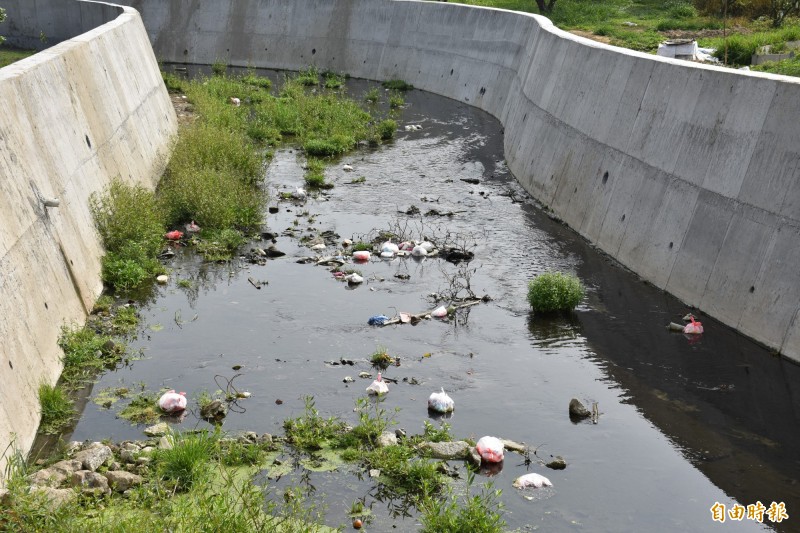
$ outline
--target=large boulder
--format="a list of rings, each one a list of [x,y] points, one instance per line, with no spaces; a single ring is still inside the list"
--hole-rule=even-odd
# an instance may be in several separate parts
[[[470,446],[466,441],[454,441],[452,442],[424,442],[419,444],[418,449],[423,453],[433,458],[447,460],[462,460],[467,458],[469,454]]]
[[[113,452],[107,445],[97,444],[76,453],[73,459],[80,462],[85,470],[95,471],[102,465],[113,458]]]
[[[125,471],[109,471],[104,474],[108,482],[108,483],[112,489],[118,492],[123,492],[134,486],[142,484],[144,480],[141,476]]]

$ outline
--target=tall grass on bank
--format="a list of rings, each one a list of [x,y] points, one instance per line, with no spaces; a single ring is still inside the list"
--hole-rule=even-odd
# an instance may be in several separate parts
[[[749,34],[735,34],[727,37],[727,55],[729,64],[738,65],[751,65],[752,56],[761,47],[767,45],[777,45],[790,41],[800,40],[800,24],[795,25],[788,25],[782,28],[757,32]],[[721,38],[703,39],[702,45],[716,48],[715,57],[723,59],[725,51],[725,40]]]
[[[73,407],[73,403],[64,389],[58,386],[53,386],[44,383],[39,386],[38,394],[41,410],[41,419],[38,432],[46,434],[57,434],[67,425],[71,422],[76,413]]]

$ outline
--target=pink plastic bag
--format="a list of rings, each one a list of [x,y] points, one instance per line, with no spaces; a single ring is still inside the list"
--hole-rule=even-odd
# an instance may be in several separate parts
[[[175,390],[171,390],[164,393],[160,398],[158,402],[159,407],[164,411],[168,413],[173,413],[183,411],[187,405],[187,400],[185,396],[185,392],[176,393]]]
[[[691,317],[691,322],[684,327],[683,332],[687,334],[703,334],[704,330],[701,322],[695,321],[694,317]]]
[[[498,438],[489,436],[484,436],[477,442],[476,449],[479,454],[484,461],[492,463],[498,463],[504,460],[504,447],[502,442]]]

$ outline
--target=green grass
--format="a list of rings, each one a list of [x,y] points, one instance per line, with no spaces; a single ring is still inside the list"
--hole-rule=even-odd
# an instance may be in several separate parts
[[[319,84],[319,75],[318,71],[315,67],[311,66],[305,70],[300,71],[294,78],[295,82],[301,85],[310,87],[315,86]]]
[[[39,388],[38,393],[41,410],[41,419],[38,432],[46,434],[57,434],[72,421],[76,414],[73,407],[73,403],[64,389],[58,386],[53,386],[42,383]]]
[[[335,441],[343,431],[344,422],[335,417],[325,418],[321,416],[316,408],[313,397],[307,395],[304,399],[305,403],[305,410],[303,415],[299,417],[286,419],[283,424],[287,440],[294,446],[302,450],[310,451],[322,449],[325,445]]]
[[[383,81],[382,86],[392,91],[408,91],[414,89],[413,85],[408,83],[403,80],[397,79],[390,79],[392,80]]]
[[[103,280],[112,288],[124,293],[133,289],[163,272],[163,268],[155,258],[161,248],[164,230],[162,211],[154,193],[140,186],[127,185],[119,179],[114,179],[101,195],[93,194],[90,198],[90,208],[97,228],[107,252],[103,259],[102,266]]]
[[[547,272],[538,276],[533,280],[529,282],[528,295],[528,300],[534,312],[548,313],[573,310],[583,298],[585,291],[581,282],[577,277],[557,272]]]
[[[3,45],[0,45],[0,69],[15,62],[35,54],[36,50],[28,50],[20,49]]]
[[[388,352],[387,348],[379,346],[375,352],[371,356],[371,361],[372,365],[383,370],[384,370],[390,365],[395,364],[395,359]]]
[[[796,76],[800,77],[800,58],[794,58],[776,62],[769,62],[752,67],[752,70],[757,71],[790,76]]]
[[[380,139],[385,141],[393,138],[397,129],[397,121],[390,119],[385,119],[378,124],[377,128]]]
[[[135,424],[153,424],[159,421],[161,416],[164,414],[158,406],[159,395],[153,392],[141,391],[133,397],[127,405],[119,411],[118,416]]]
[[[66,388],[76,388],[92,380],[97,373],[106,368],[113,367],[120,359],[125,347],[113,342],[110,336],[98,333],[93,329],[86,327],[73,327],[63,326],[59,340],[59,345],[64,352],[63,359],[64,368],[61,379]]]
[[[173,448],[160,450],[156,457],[156,468],[161,478],[172,482],[177,491],[186,491],[192,487],[205,481],[210,475],[210,465],[217,442],[218,436],[204,432],[194,433],[181,433],[175,436],[175,442]]]
[[[800,40],[800,24],[795,25],[788,25],[782,28],[756,32],[746,35],[732,35],[727,38],[728,56],[728,63],[735,65],[749,65],[753,54],[761,47],[767,45],[780,45],[788,41]],[[717,49],[715,56],[721,59],[724,54],[724,41],[720,38],[703,40],[703,44]]]
[[[441,498],[427,498],[423,504],[422,533],[459,533],[467,531],[477,533],[497,533],[504,531],[505,523],[501,516],[502,505],[498,500],[501,494],[500,490],[493,489],[492,484],[486,484],[479,494],[471,495],[471,489],[474,483],[474,474],[469,472],[465,493],[459,498],[450,491],[447,499]]]
[[[392,93],[389,98],[389,102],[390,108],[395,109],[402,107],[406,103],[402,95],[398,93]]]

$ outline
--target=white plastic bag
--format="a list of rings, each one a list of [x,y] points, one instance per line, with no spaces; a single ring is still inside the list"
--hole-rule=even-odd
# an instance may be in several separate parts
[[[549,479],[536,473],[530,473],[519,477],[513,482],[513,487],[520,489],[528,487],[541,488],[547,486],[551,487],[553,486]]]
[[[694,317],[691,317],[691,322],[684,327],[683,332],[687,334],[703,334],[704,330],[701,322],[695,321]]]
[[[169,413],[173,413],[185,410],[187,404],[187,400],[185,396],[185,392],[176,393],[175,390],[171,390],[164,393],[160,398],[158,402],[159,407],[165,412]]]
[[[447,313],[447,308],[444,306],[439,306],[431,312],[431,316],[438,318],[442,318],[447,316],[448,312]]]
[[[498,438],[489,436],[483,436],[478,442],[476,446],[476,450],[484,461],[492,463],[497,463],[503,461],[504,455],[504,447],[502,442]]]
[[[380,395],[388,393],[388,385],[382,379],[380,371],[377,375],[377,377],[366,390],[369,394]]]
[[[357,251],[353,252],[352,256],[353,260],[358,261],[368,261],[370,258],[370,253],[371,252],[362,250],[363,251]]]
[[[454,411],[454,401],[442,388],[441,392],[435,392],[430,395],[428,401],[428,408],[439,413],[446,413]]]

